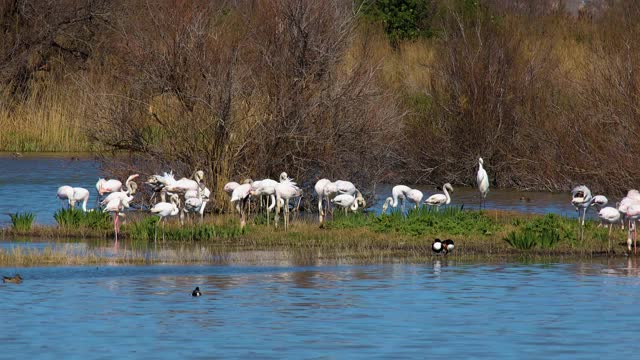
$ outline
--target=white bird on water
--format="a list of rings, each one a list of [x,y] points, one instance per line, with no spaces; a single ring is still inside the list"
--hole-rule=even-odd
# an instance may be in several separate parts
[[[323,203],[323,198],[327,197],[327,207],[329,203],[328,195],[325,191],[326,186],[332,182],[328,179],[324,178],[317,181],[314,187],[315,192],[318,199],[319,222],[323,224],[325,213]]]
[[[357,199],[355,195],[345,194],[339,194],[332,199],[331,202],[336,205],[341,207],[345,209],[345,214],[347,214],[348,209],[353,210],[351,211],[356,212],[358,208],[358,203]]]
[[[436,206],[437,210],[439,210],[440,206],[450,204],[451,199],[449,191],[453,194],[454,190],[450,183],[445,183],[442,187],[444,194],[435,194],[426,199],[424,203],[430,206]]]
[[[249,200],[251,195],[252,187],[251,183],[247,183],[238,186],[233,190],[230,202],[235,205],[236,209],[241,217],[241,227],[244,227],[246,224],[246,205]]]
[[[63,207],[65,199],[66,200],[70,209],[74,209],[76,203],[82,201],[82,208],[86,213],[87,209],[86,207],[89,197],[90,193],[87,189],[79,187],[73,187],[65,185],[58,188],[57,193],[58,198],[63,201]]]
[[[582,211],[582,215],[581,226],[584,226],[585,219],[587,210],[591,205],[593,201],[593,197],[589,188],[584,185],[580,185],[575,187],[572,191],[572,203],[578,212],[578,218],[580,223],[580,211]]]
[[[489,180],[488,175],[486,171],[483,167],[484,162],[482,158],[479,158],[478,162],[479,166],[477,174],[477,185],[481,195],[481,208],[483,208],[486,197],[489,191]]]
[[[111,201],[117,198],[121,198],[125,199],[132,195],[136,193],[137,189],[137,185],[134,181],[140,174],[134,174],[129,176],[125,183],[126,190],[122,191],[122,188],[120,191],[112,192],[108,195],[101,201],[101,205],[106,205]]]
[[[61,200],[63,204],[63,208],[64,207],[64,203],[66,199],[66,201],[70,209],[71,207],[71,199],[73,199],[74,191],[72,187],[70,186],[65,185],[60,187],[57,190],[57,198]]]
[[[284,223],[285,231],[289,228],[289,201],[294,198],[303,196],[301,190],[292,179],[289,179],[286,173],[282,173],[280,177],[280,182],[276,186],[276,215],[274,220],[276,228],[278,227],[279,216],[281,208],[284,208]]]

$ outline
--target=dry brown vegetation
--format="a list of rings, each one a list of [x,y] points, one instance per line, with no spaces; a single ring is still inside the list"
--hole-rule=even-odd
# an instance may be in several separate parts
[[[98,148],[126,152],[132,156],[104,162],[116,176],[134,169],[149,173],[172,169],[185,176],[197,168],[205,169],[207,183],[217,197],[213,207],[222,208],[222,185],[229,179],[275,177],[283,169],[309,189],[318,177],[348,178],[364,190],[379,181],[473,183],[477,157],[482,155],[495,186],[534,189],[565,190],[578,183],[589,183],[595,191],[622,190],[637,185],[640,120],[639,116],[640,4],[633,1],[590,1],[591,6],[576,12],[557,1],[433,0],[429,20],[433,37],[390,43],[382,31],[383,26],[362,21],[360,2],[287,0],[205,1],[110,1],[88,0],[63,2],[13,0],[0,2],[0,127],[0,145],[6,150]]]

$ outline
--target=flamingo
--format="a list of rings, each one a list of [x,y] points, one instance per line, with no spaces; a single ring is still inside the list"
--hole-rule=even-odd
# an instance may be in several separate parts
[[[478,161],[479,167],[477,174],[477,185],[481,195],[481,209],[484,205],[484,202],[488,193],[489,189],[489,181],[488,176],[486,171],[483,167],[483,159],[480,157]]]
[[[130,196],[135,194],[137,190],[137,185],[134,181],[140,174],[133,174],[127,178],[125,184],[126,190],[122,191],[113,192],[108,195],[102,200],[101,205],[105,205],[111,201],[116,198],[127,198]]]
[[[633,239],[634,255],[636,254],[637,244],[637,233],[636,222],[640,216],[640,204],[636,203],[631,205],[626,209],[625,216],[629,223],[629,235],[627,241],[629,251],[631,251],[631,231],[633,228]]]
[[[129,207],[129,203],[133,200],[133,196],[128,196],[130,197],[122,198],[118,197],[113,199],[108,203],[106,205],[104,211],[112,213],[114,220],[114,225],[115,241],[117,244],[118,238],[120,227],[120,223],[119,218],[120,216],[124,217],[126,215],[120,212]]]
[[[261,197],[266,196],[267,201],[266,202],[267,224],[269,224],[270,213],[276,205],[276,201],[275,188],[278,183],[277,181],[270,179],[264,179],[262,180],[255,181],[250,184],[252,185],[251,196],[257,196]]]
[[[170,216],[174,216],[178,215],[179,211],[180,197],[176,194],[172,194],[170,197],[170,202],[160,202],[154,205],[150,210],[151,213],[156,214],[160,216],[160,221],[157,222],[162,222],[163,238],[164,242],[164,225],[166,218]],[[157,229],[158,223],[156,223],[156,227],[154,237],[154,241],[158,240],[157,239]]]
[[[608,199],[605,196],[601,195],[595,195],[593,198],[593,200],[591,206],[593,207],[597,207],[600,209],[604,208],[608,203]]]
[[[356,197],[355,195],[345,194],[339,194],[331,200],[332,203],[345,209],[345,216],[347,213],[348,209],[353,210],[351,211],[356,212],[358,208],[358,201],[356,201]]]
[[[328,179],[324,178],[317,181],[314,187],[314,189],[318,198],[319,221],[321,223],[323,223],[324,217],[325,216],[323,204],[323,197],[325,197],[325,187],[332,182]]]
[[[245,208],[251,194],[252,186],[250,183],[240,185],[233,190],[230,202],[235,205],[236,209],[241,217],[241,229],[246,225],[246,212]]]
[[[190,190],[197,190],[204,177],[204,173],[202,170],[198,170],[193,173],[192,179],[186,178],[182,178],[174,182],[170,182],[163,188],[161,193],[161,197],[164,202],[165,199],[164,194],[169,193],[184,193]]]
[[[302,192],[292,180],[286,177],[286,173],[282,173],[285,177],[281,175],[280,180],[282,181],[278,183],[275,188],[276,194],[276,215],[274,221],[277,229],[279,219],[280,209],[284,206],[284,222],[285,232],[288,228],[289,220],[289,200],[295,197],[302,197]]]
[[[185,193],[185,205],[182,212],[180,216],[181,223],[183,223],[184,214],[190,212],[200,214],[200,223],[204,222],[203,221],[203,216],[206,205],[208,203],[210,195],[210,190],[201,183],[197,192],[197,197],[188,197]]]
[[[453,194],[454,190],[450,183],[446,183],[442,186],[444,194],[435,194],[431,196],[424,201],[425,204],[431,206],[436,206],[437,210],[439,210],[440,206],[450,204],[451,200],[450,193],[446,190],[449,190]]]
[[[419,190],[415,189],[410,190],[406,195],[406,199],[413,203],[414,203],[414,209],[416,209],[419,207],[423,197],[423,193]]]
[[[73,195],[70,201],[70,205],[72,209],[75,207],[75,203],[81,201],[82,201],[82,209],[85,213],[87,210],[86,206],[89,198],[90,193],[87,189],[80,187],[74,187],[73,190]]]
[[[234,189],[240,185],[239,183],[235,182],[229,182],[224,185],[224,191],[230,196],[231,196]]]
[[[580,209],[582,209],[582,218],[581,225],[584,226],[585,222],[584,224],[587,209],[590,207],[593,200],[593,197],[590,190],[584,185],[580,185],[575,187],[572,191],[572,203],[576,208],[578,212],[578,220],[580,224]]]
[[[404,205],[407,194],[413,190],[409,187],[404,185],[397,185],[392,188],[392,197],[388,197],[383,205],[382,209],[382,213],[385,213],[389,205],[395,209],[400,201],[402,204],[402,210],[404,214]]]
[[[73,198],[74,191],[72,187],[70,186],[65,185],[60,187],[59,187],[57,191],[57,196],[62,202],[64,208],[64,201],[67,200],[67,202],[70,209],[71,207],[71,202]]]
[[[110,179],[108,180],[100,177],[96,184],[96,188],[98,192],[99,196],[101,196],[107,193],[116,192],[121,190],[122,186],[122,182],[116,179]]]
[[[613,207],[604,207],[599,211],[598,215],[602,222],[602,224],[607,224],[609,228],[608,241],[609,239],[609,252],[611,249],[611,235],[613,223],[622,222],[622,218],[621,214],[619,210]]]

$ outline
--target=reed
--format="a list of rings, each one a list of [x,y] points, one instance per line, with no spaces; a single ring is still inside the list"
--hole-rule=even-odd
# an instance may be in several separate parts
[[[35,217],[34,213],[28,212],[16,212],[18,213],[13,213],[9,215],[11,219],[12,227],[15,231],[20,232],[26,232],[31,230]]]

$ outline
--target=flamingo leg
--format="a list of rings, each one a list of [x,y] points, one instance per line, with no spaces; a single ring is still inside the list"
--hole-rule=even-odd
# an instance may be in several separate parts
[[[117,221],[118,217],[117,213],[114,213],[114,228],[115,240],[117,243],[118,238]]]
[[[609,224],[609,233],[608,237],[609,243],[609,252],[611,251],[612,247],[612,238],[611,240],[612,226],[614,224]]]

